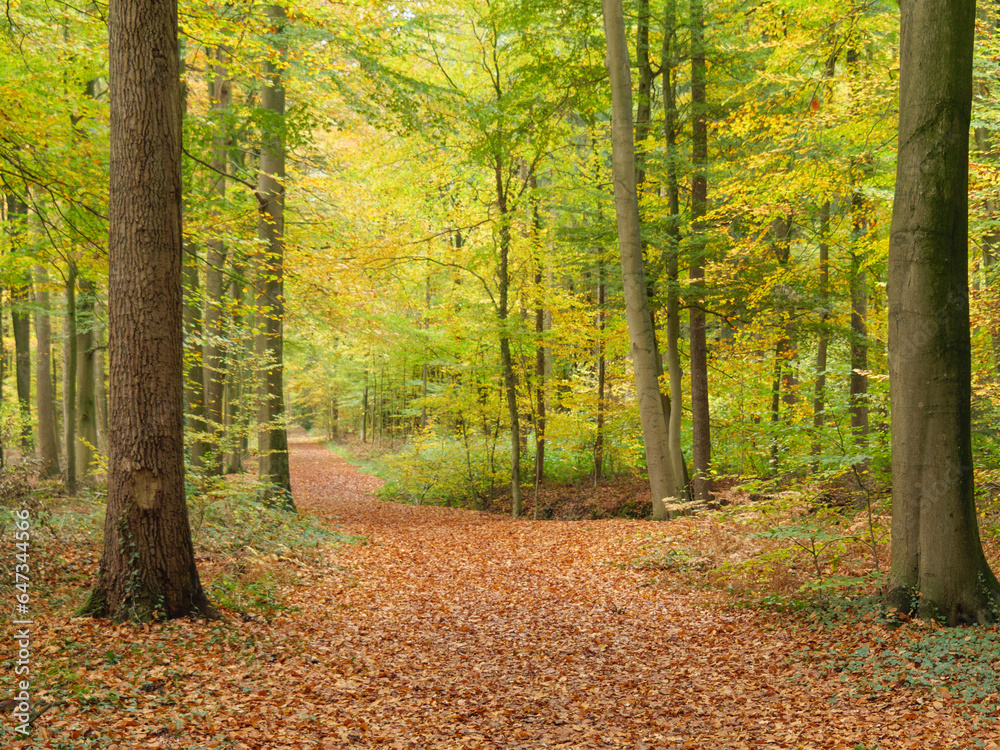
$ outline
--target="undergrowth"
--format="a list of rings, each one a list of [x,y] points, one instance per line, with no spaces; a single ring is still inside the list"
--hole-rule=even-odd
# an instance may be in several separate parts
[[[268,617],[281,610],[281,587],[294,582],[289,562],[299,560],[315,565],[321,563],[323,547],[357,540],[334,531],[310,515],[291,513],[264,506],[257,501],[257,487],[253,477],[206,478],[190,473],[187,488],[187,504],[199,574],[211,601],[240,615],[256,613]],[[63,497],[56,482],[30,482],[16,466],[3,471],[0,535],[9,540],[15,511],[26,509],[30,512],[31,603],[37,617],[46,614],[68,618],[95,584],[104,530],[106,494],[101,486],[85,488],[77,498]],[[0,581],[0,597],[14,601],[12,558],[4,562],[5,573]],[[0,621],[7,620],[8,612],[1,613]]]

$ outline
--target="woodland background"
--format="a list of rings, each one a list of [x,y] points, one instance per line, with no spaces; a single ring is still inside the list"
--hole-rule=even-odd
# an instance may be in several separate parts
[[[540,480],[578,481],[640,470],[644,460],[632,390],[610,181],[609,106],[600,10],[584,3],[519,3],[288,6],[279,25],[254,4],[181,6],[185,86],[185,203],[189,436],[192,465],[209,474],[236,470],[256,441],[259,404],[254,382],[278,362],[250,342],[263,323],[281,317],[285,413],[272,419],[399,450],[392,487],[409,499],[490,504],[509,481],[511,413],[518,416],[525,488]],[[649,294],[658,326],[665,331],[670,298],[678,301],[680,367],[688,371],[688,313],[705,311],[712,475],[744,478],[850,472],[853,466],[885,466],[887,453],[884,276],[894,162],[898,16],[889,3],[653,4],[627,8],[635,65],[640,186]],[[70,471],[69,484],[89,476],[104,444],[107,124],[103,5],[11,4],[3,46],[3,136],[0,155],[4,194],[4,446],[36,446],[47,473]],[[987,8],[978,29],[973,187],[977,466],[994,472],[995,301],[990,281],[994,238],[993,20]],[[280,135],[286,156],[284,264],[264,249],[257,208],[261,142]],[[692,232],[691,29],[704,27],[707,213]],[[279,72],[288,102],[281,113],[261,101],[269,64]],[[684,454],[690,456],[689,403],[685,394]],[[262,296],[268,281],[284,282],[283,294]],[[678,205],[669,205],[670,182],[680,185]],[[508,342],[510,382],[504,376],[503,342]]]
[[[886,581],[889,447],[885,283],[896,156],[900,20],[895,3],[638,1],[624,7],[632,65],[636,154],[647,296],[664,353],[661,378],[693,487],[660,510],[648,491],[618,253],[611,173],[611,106],[601,9],[585,2],[182,4],[186,501],[205,590],[228,622],[118,624],[70,618],[93,580],[106,490],[109,116],[106,6],[11,0],[0,23],[0,280],[3,290],[0,421],[4,504],[33,510],[39,601],[56,624],[40,636],[45,747],[106,746],[115,740],[169,747],[314,746],[484,743],[702,747],[710,737],[726,746],[877,746],[994,744],[996,629],[947,631],[866,598]],[[978,508],[987,559],[998,559],[998,357],[996,73],[998,7],[978,9],[970,196],[974,451]],[[380,498],[570,520],[710,510],[672,523],[528,524],[487,515],[371,502]],[[693,682],[711,674],[710,708],[658,697],[655,681],[675,668]],[[550,703],[522,706],[530,688],[497,703],[507,666],[536,648],[532,669],[518,673]],[[498,591],[533,629],[515,644],[498,614]],[[386,482],[359,475],[307,440],[328,442]],[[796,713],[773,714],[774,683],[786,686]],[[409,712],[424,699],[443,713],[418,727]],[[295,715],[264,697],[294,689]],[[399,689],[433,672],[442,695],[427,687]],[[466,666],[472,657],[485,677],[469,687]],[[753,685],[739,708],[731,686]]]

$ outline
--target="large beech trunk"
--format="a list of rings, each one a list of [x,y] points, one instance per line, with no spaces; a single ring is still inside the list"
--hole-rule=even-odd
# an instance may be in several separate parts
[[[974,498],[971,438],[971,356],[968,290],[968,157],[972,91],[972,64],[975,12],[974,0],[910,0],[901,3],[902,21],[900,79],[899,140],[896,187],[889,251],[889,362],[892,433],[892,561],[886,597],[890,605],[953,624],[994,620],[1000,585],[987,564],[980,542]]]
[[[612,136],[613,174],[618,235],[633,366],[653,508],[653,518],[659,520],[668,517],[665,500],[673,497],[677,487],[668,457],[668,434],[658,379],[659,359],[649,306],[641,240],[633,137],[631,79],[621,0],[602,0],[607,46],[607,66],[610,76],[612,96]]]
[[[214,614],[201,586],[195,564],[185,497],[183,416],[181,245],[181,103],[179,85],[176,0],[112,0],[109,11],[110,73],[109,313],[110,439],[108,494],[103,546],[98,582],[82,612],[117,620]]]

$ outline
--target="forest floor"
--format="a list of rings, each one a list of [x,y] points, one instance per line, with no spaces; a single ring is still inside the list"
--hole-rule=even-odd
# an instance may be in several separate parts
[[[911,622],[899,628],[865,609],[839,616],[822,608],[751,607],[683,572],[699,568],[692,544],[723,531],[693,517],[666,525],[634,520],[532,521],[442,507],[400,505],[376,500],[377,482],[319,444],[299,441],[292,444],[293,491],[300,510],[336,528],[346,541],[278,554],[241,553],[240,574],[250,582],[264,576],[279,583],[267,614],[227,611],[224,622],[178,621],[139,625],[73,618],[67,606],[38,617],[32,648],[36,703],[53,703],[35,723],[30,738],[0,744],[15,748],[477,748],[849,748],[1000,748],[996,683],[997,643],[970,632]],[[62,549],[48,565],[80,572],[75,585],[81,591],[92,581],[97,541],[88,550]],[[972,676],[937,668],[975,659],[961,649],[972,642],[985,643],[978,693],[960,689]],[[220,561],[203,553],[198,562],[204,579]],[[11,693],[13,657],[5,662],[3,689]],[[15,723],[8,712],[0,720],[7,732]],[[662,564],[648,564],[652,544]],[[6,655],[14,648],[8,625]]]

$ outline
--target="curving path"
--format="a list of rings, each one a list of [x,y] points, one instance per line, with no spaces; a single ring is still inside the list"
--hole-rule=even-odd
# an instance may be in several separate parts
[[[365,536],[369,543],[338,546],[329,555],[333,569],[292,590],[298,611],[276,623],[299,652],[297,658],[278,653],[273,669],[287,671],[289,705],[316,723],[286,727],[286,737],[320,747],[417,748],[848,748],[973,747],[973,735],[990,741],[990,731],[975,729],[943,706],[902,691],[874,701],[851,700],[839,674],[820,674],[793,655],[810,644],[784,628],[778,616],[714,607],[702,592],[650,582],[650,575],[625,566],[646,534],[665,531],[662,524],[626,521],[554,522],[519,521],[466,511],[385,503],[373,499],[378,483],[320,445],[296,441],[292,446],[293,488],[300,508],[334,521],[347,533]]]

